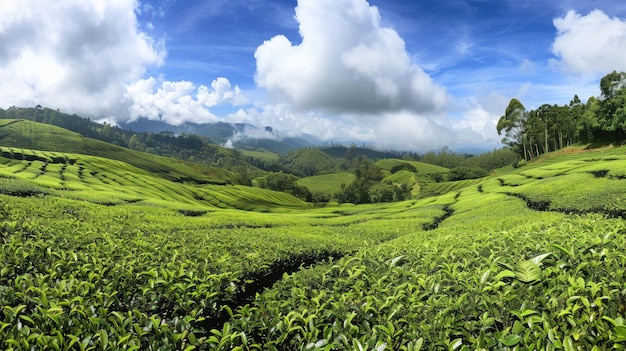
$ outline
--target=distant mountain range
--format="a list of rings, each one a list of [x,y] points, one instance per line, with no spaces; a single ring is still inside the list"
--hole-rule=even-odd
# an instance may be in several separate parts
[[[229,123],[221,122],[202,124],[188,122],[177,126],[170,125],[162,121],[152,120],[141,118],[135,121],[127,123],[119,123],[119,127],[128,130],[136,132],[147,132],[158,133],[164,131],[170,131],[177,134],[182,133],[199,135],[209,138],[213,143],[232,148],[250,150],[256,150],[263,149],[279,153],[283,153],[305,147],[316,146],[323,145],[322,141],[314,136],[306,134],[296,137],[284,136],[277,130],[270,126],[262,128],[251,124],[243,123]]]

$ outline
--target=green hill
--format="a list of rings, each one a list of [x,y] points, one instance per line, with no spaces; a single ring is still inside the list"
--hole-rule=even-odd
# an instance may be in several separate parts
[[[24,120],[0,120],[0,146],[13,147],[12,156],[19,159],[20,149],[27,149],[62,152],[95,156],[121,161],[137,167],[153,174],[158,174],[165,179],[181,182],[208,183],[224,184],[229,183],[237,183],[237,178],[234,174],[216,167],[211,167],[170,158],[139,152],[97,140],[83,137],[79,134],[55,126]]]
[[[354,181],[356,178],[354,174],[343,172],[339,173],[335,173],[315,176],[303,178],[298,181],[298,184],[306,187],[313,193],[320,192],[332,196],[341,190],[341,184],[347,185]]]
[[[376,165],[390,173],[395,173],[395,171],[402,169],[409,170],[417,174],[418,178],[422,179],[426,179],[431,178],[432,175],[437,174],[444,174],[449,170],[446,168],[421,162],[413,161],[408,161],[397,159],[383,159],[377,161]]]
[[[170,131],[164,131],[156,133],[147,132],[139,133],[105,123],[98,123],[74,114],[70,115],[53,109],[39,107],[33,108],[24,108],[12,107],[6,110],[0,109],[0,119],[21,119],[63,128],[89,138],[139,151],[193,162],[228,170],[237,174],[237,183],[249,184],[250,179],[260,175],[262,171],[246,162],[241,152],[214,144],[207,138],[181,131],[177,134]]]
[[[31,191],[38,193],[108,205],[118,205],[126,203],[139,203],[172,207],[183,210],[196,209],[201,212],[217,209],[235,208],[245,210],[268,211],[273,208],[307,207],[307,204],[289,194],[244,186],[219,185],[200,174],[178,173],[173,175],[169,169],[163,168],[152,170],[153,164],[145,160],[135,160],[137,164],[150,167],[142,168],[119,160],[78,154],[0,147],[0,181],[6,188],[10,186],[17,193],[27,193]],[[180,175],[188,176],[193,175],[201,178],[182,181]],[[158,168],[164,166],[157,163]]]
[[[292,171],[293,172],[308,176],[318,175],[326,173],[332,173],[338,170],[339,164],[336,160],[325,153],[321,150],[316,148],[302,148],[288,153],[284,158],[284,167]]]

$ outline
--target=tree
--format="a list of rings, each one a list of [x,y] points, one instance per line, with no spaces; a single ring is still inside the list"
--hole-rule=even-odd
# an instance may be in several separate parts
[[[358,178],[346,187],[347,186],[342,187],[342,191],[336,195],[339,203],[350,203],[357,204],[368,203],[370,202],[369,191],[370,188],[368,182],[363,178]]]
[[[572,100],[571,100],[569,105],[573,122],[574,123],[573,130],[573,138],[574,138],[573,142],[579,142],[583,140],[582,136],[580,133],[580,128],[579,128],[582,117],[585,111],[585,106],[576,94]]]
[[[521,148],[520,152],[526,161],[528,160],[530,154],[527,149],[526,130],[526,121],[529,115],[522,103],[514,97],[510,102],[503,116],[501,116],[498,122],[497,127],[498,134],[501,135],[504,131],[505,137],[502,141],[503,143],[515,148]]]
[[[356,159],[356,161],[354,173],[357,178],[362,178],[367,181],[377,181],[382,180],[383,176],[381,168],[379,167],[366,156],[359,155]]]
[[[594,134],[600,129],[600,125],[598,120],[599,102],[595,97],[588,98],[588,100],[583,109],[582,115],[580,117],[577,122],[577,132],[581,140],[589,142],[594,139]]]
[[[447,175],[448,181],[452,181],[470,179],[474,179],[484,177],[488,174],[484,169],[478,167],[474,167],[460,166],[461,167],[456,167],[449,170]]]
[[[603,77],[600,82],[601,97],[599,101],[599,110],[598,119],[602,130],[609,132],[615,137],[618,135],[623,135],[626,130],[626,72],[613,72]]]

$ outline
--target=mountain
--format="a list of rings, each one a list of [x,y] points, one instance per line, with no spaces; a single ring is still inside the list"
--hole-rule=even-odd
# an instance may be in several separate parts
[[[283,135],[277,130],[271,126],[261,127],[246,123],[233,123],[219,122],[202,124],[187,122],[178,126],[174,126],[162,121],[152,120],[141,118],[135,121],[126,123],[119,123],[119,127],[128,130],[135,132],[146,132],[159,133],[165,131],[170,131],[177,134],[183,133],[199,135],[207,138],[212,142],[220,145],[224,145],[238,149],[251,150],[257,150],[262,149],[282,154],[300,148],[321,145],[322,143],[319,139],[311,135],[306,134],[296,137],[292,137]]]

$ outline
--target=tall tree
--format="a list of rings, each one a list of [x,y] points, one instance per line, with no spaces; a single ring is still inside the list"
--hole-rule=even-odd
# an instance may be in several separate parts
[[[584,106],[582,114],[579,119],[577,125],[577,131],[582,141],[589,142],[594,140],[594,136],[598,131],[600,129],[600,125],[598,119],[599,103],[597,99],[592,96],[588,100]]]
[[[613,71],[602,78],[600,82],[601,96],[599,103],[598,119],[602,130],[609,132],[615,137],[622,135],[626,132],[626,73]]]
[[[517,149],[521,148],[520,152],[526,161],[530,159],[530,154],[527,147],[526,124],[529,114],[521,102],[517,99],[513,98],[510,102],[503,116],[501,116],[498,122],[497,127],[498,134],[502,136],[502,131],[506,134],[502,141],[505,144]]]

